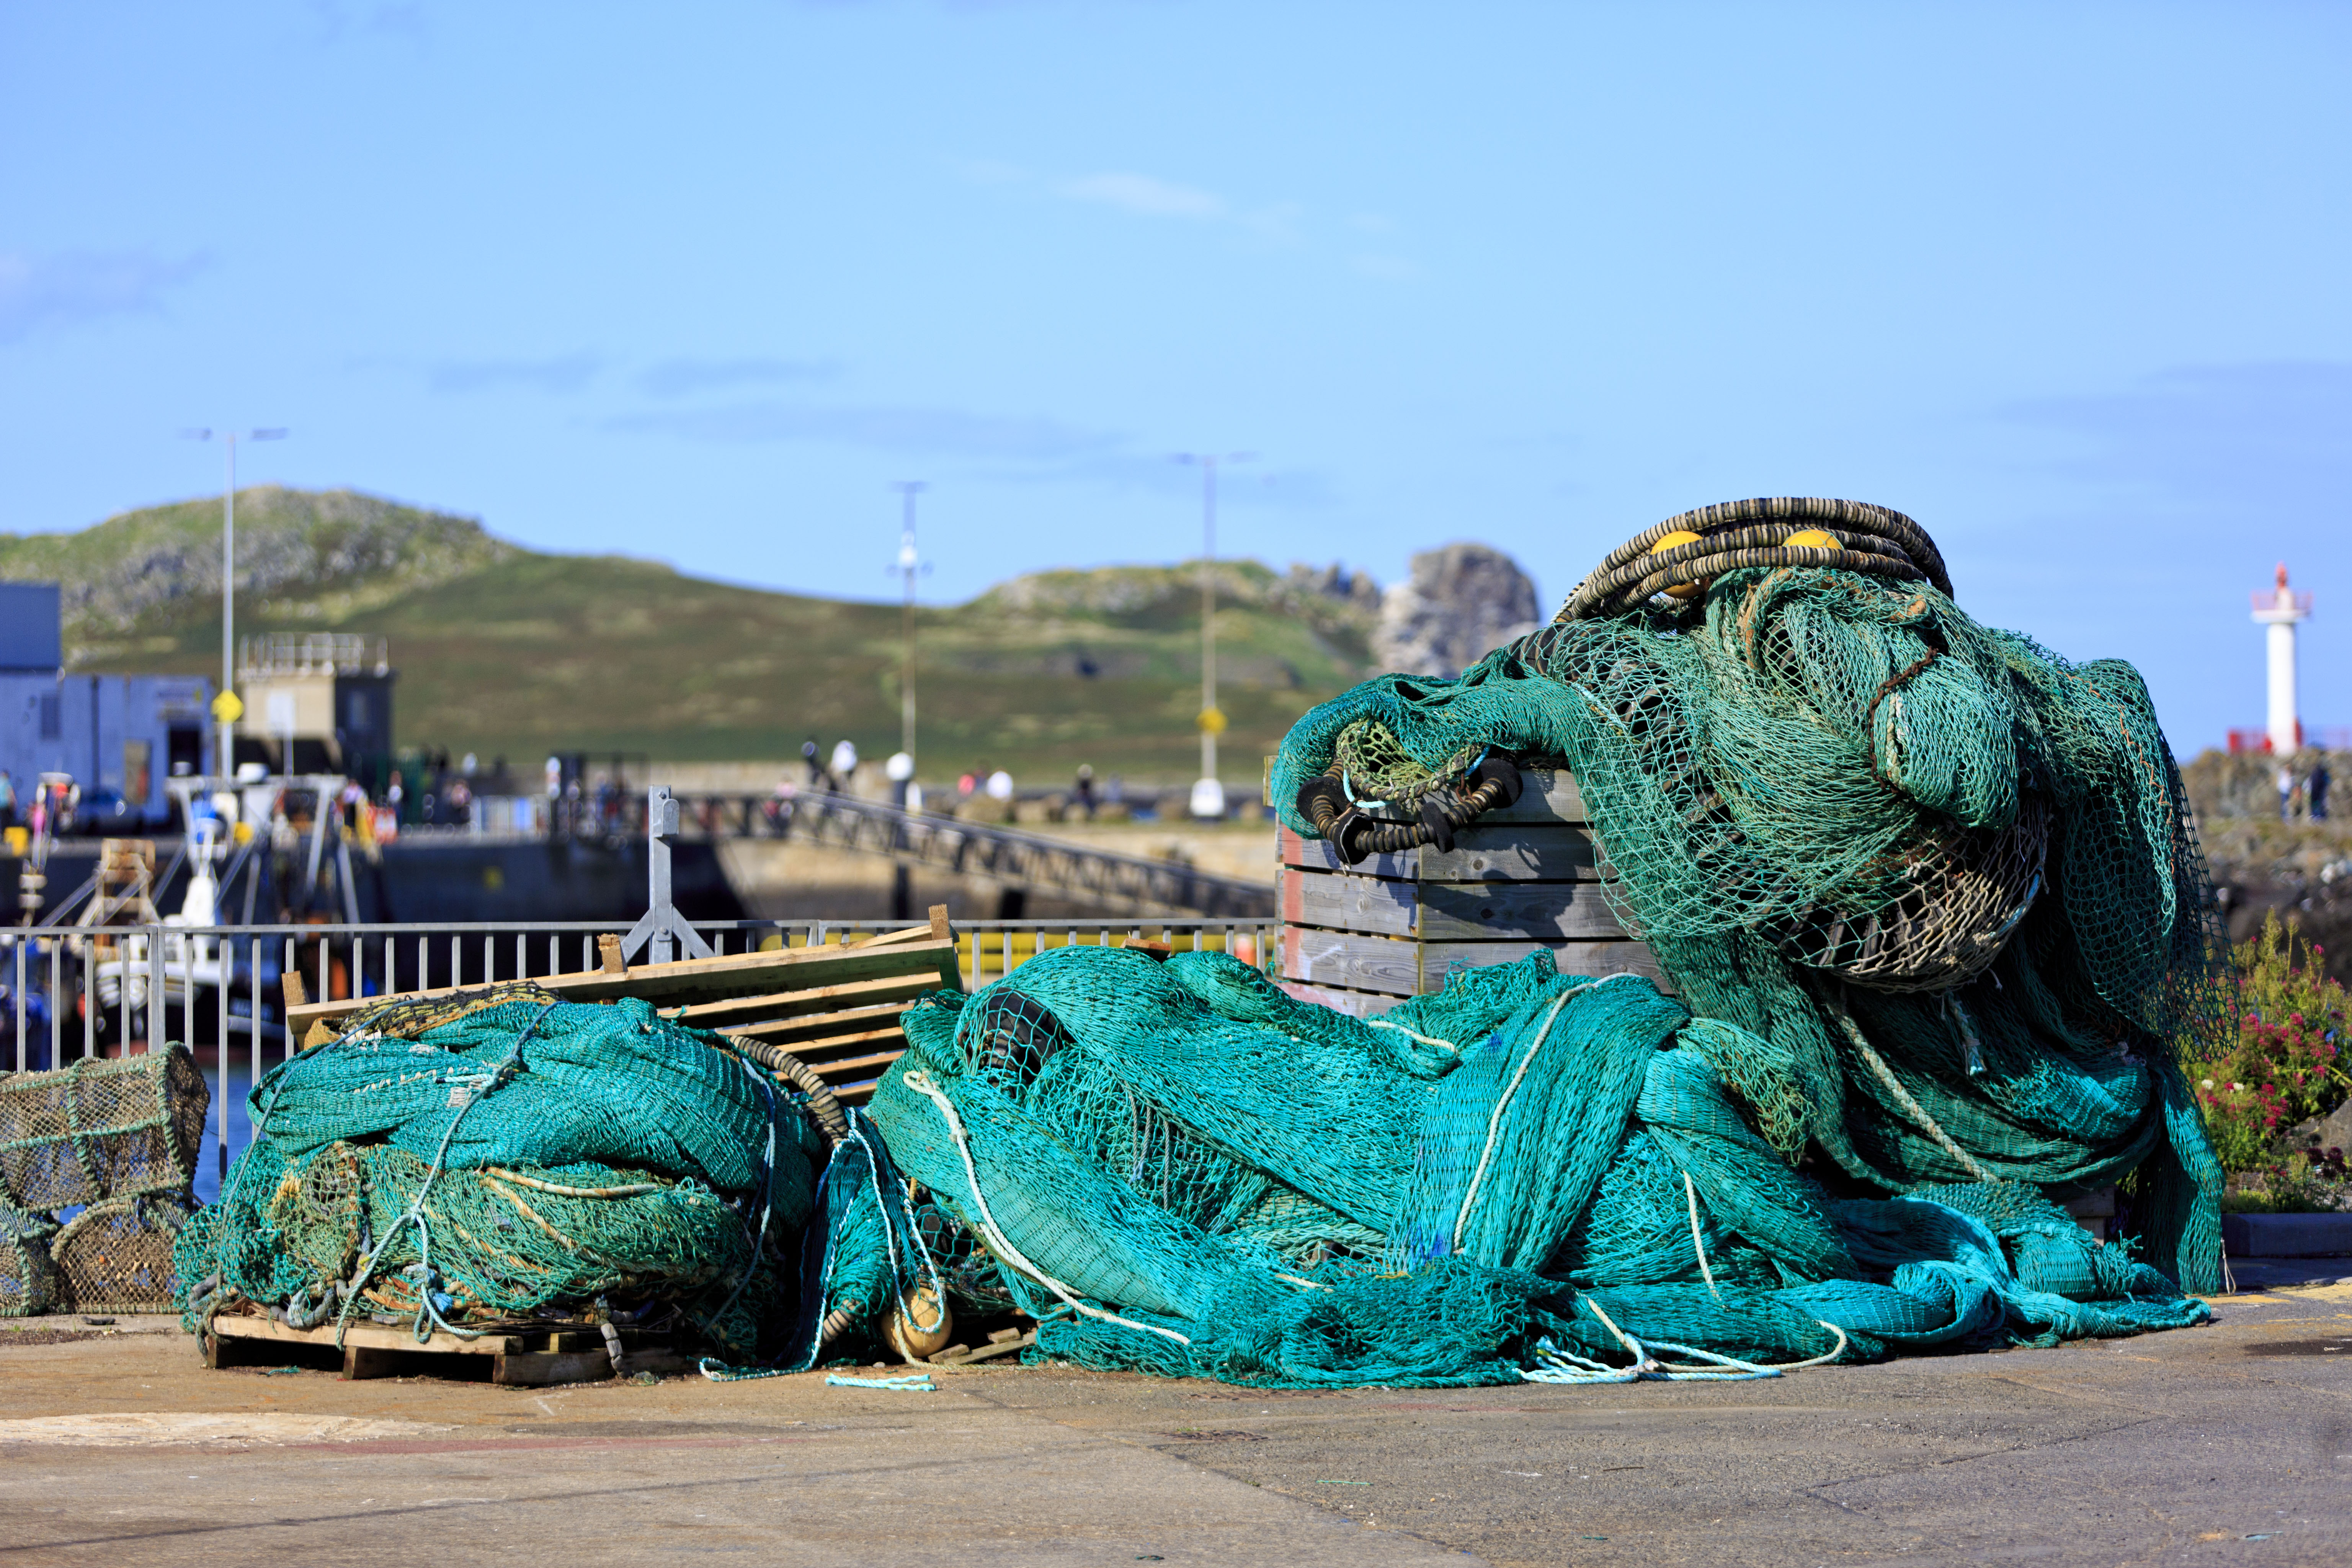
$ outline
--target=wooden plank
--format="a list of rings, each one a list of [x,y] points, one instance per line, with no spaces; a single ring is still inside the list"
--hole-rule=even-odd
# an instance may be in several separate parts
[[[1566,767],[1523,767],[1521,797],[1510,805],[1482,815],[1479,823],[1585,823],[1590,820],[1574,775]]]
[[[1420,850],[1369,856],[1351,868],[1341,867],[1335,849],[1323,840],[1305,838],[1285,825],[1278,829],[1277,859],[1279,865],[1392,879],[1412,880],[1416,878]]]
[[[845,1012],[868,1005],[888,1005],[887,1010],[895,1014],[912,999],[940,988],[936,977],[926,973],[688,1005],[667,1013],[667,1016],[698,1026],[735,1031],[730,1020],[754,1019],[760,1023]]]
[[[830,1084],[837,1075],[854,1082],[874,1078],[904,1055],[904,1048],[865,1055],[857,1058],[809,1063],[810,1067]]]
[[[398,1374],[401,1352],[362,1344],[347,1340],[342,1351],[341,1378],[348,1381],[391,1377]]]
[[[1030,1331],[1013,1337],[985,1344],[975,1350],[969,1350],[951,1358],[945,1352],[932,1358],[931,1364],[945,1366],[967,1365],[1016,1352],[1034,1345],[1036,1338],[1034,1331]]]
[[[493,1363],[492,1384],[511,1386],[544,1386],[556,1384],[608,1381],[614,1375],[608,1352],[600,1347],[595,1350],[561,1352],[528,1352],[502,1354]],[[670,1349],[624,1347],[624,1367],[628,1375],[639,1373],[677,1373],[689,1370],[685,1359]]]
[[[1538,941],[1622,939],[1626,934],[1595,883],[1517,882],[1412,883],[1282,868],[1277,875],[1278,909],[1285,924],[1432,940],[1499,940],[1522,937]]]
[[[1290,926],[1283,929],[1280,973],[1287,980],[1407,997],[1420,992],[1420,944],[1412,942]]]
[[[488,1332],[472,1340],[436,1331],[425,1344],[419,1344],[407,1328],[394,1328],[372,1322],[347,1323],[343,1334],[345,1345],[382,1351],[403,1351],[426,1353],[502,1354],[527,1349],[528,1335]],[[311,1330],[299,1330],[267,1318],[223,1314],[213,1319],[212,1331],[220,1338],[332,1345],[337,1335],[332,1321]]]
[[[629,994],[653,1002],[705,1000],[844,984],[851,981],[935,972],[943,986],[961,989],[954,942],[928,939],[877,950],[866,947],[826,946],[773,950],[666,964],[643,965],[617,974],[594,970],[533,978],[535,983],[569,1001],[595,1002]],[[298,1029],[314,1022],[339,1018],[383,998],[356,998],[320,1002],[288,1009],[288,1025]],[[401,999],[442,996],[476,986],[395,994]]]
[[[1346,990],[1296,982],[1275,981],[1278,989],[1298,1000],[1361,1018],[1375,1017],[1407,998],[1402,996]]]
[[[1598,882],[1604,868],[1599,847],[1588,827],[1560,824],[1486,826],[1483,821],[1456,835],[1454,850],[1444,852],[1427,847],[1418,852],[1417,877],[1428,882],[1454,882],[1477,880]]]
[[[1489,825],[1483,819],[1455,835],[1455,849],[1443,852],[1428,847],[1366,857],[1353,867],[1341,867],[1335,849],[1324,841],[1306,838],[1286,826],[1279,830],[1276,858],[1283,866],[1395,880],[1599,880],[1602,875],[1601,856],[1588,826],[1555,823]]]
[[[1537,941],[1569,940],[1626,940],[1627,933],[1594,883],[1426,882],[1417,885],[1420,903],[1417,933],[1423,942],[1473,941],[1523,937]]]
[[[1540,947],[1551,950],[1563,973],[1602,974],[1628,969],[1664,984],[1662,973],[1645,944],[1623,941],[1558,942],[1418,942],[1384,936],[1330,931],[1294,926],[1284,929],[1281,970],[1283,978],[1315,985],[1407,996],[1440,989],[1444,976],[1455,968],[1517,961]]]
[[[829,1058],[845,1051],[867,1050],[887,1045],[898,1049],[904,1049],[905,1038],[903,1030],[895,1025],[838,1033],[805,1041],[794,1041],[784,1047],[790,1053],[813,1066],[820,1066]],[[749,1037],[749,1030],[730,1032],[737,1037]]]
[[[553,1384],[608,1381],[614,1375],[608,1352],[601,1348],[586,1351],[548,1352],[520,1352],[499,1355],[493,1363],[492,1384],[511,1386],[543,1386]],[[637,1358],[624,1354],[633,1372]]]
[[[1278,873],[1277,905],[1282,921],[1290,924],[1410,936],[1414,933],[1417,901],[1417,884],[1344,874],[1324,874],[1285,866]]]
[[[869,948],[927,940],[946,940],[950,934],[945,904],[930,907],[928,925],[908,927],[866,940],[857,945]]]
[[[1539,947],[1549,947],[1561,973],[1599,976],[1625,971],[1645,975],[1663,990],[1672,990],[1654,954],[1644,943],[1622,940],[1554,942],[1426,942],[1423,944],[1425,989],[1433,992],[1441,987],[1445,975],[1456,969],[1515,961]]]

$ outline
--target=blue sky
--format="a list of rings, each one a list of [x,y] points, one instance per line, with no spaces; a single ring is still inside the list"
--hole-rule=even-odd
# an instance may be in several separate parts
[[[360,489],[467,513],[528,545],[647,554],[705,575],[825,594],[885,596],[900,479],[925,479],[926,597],[953,601],[1022,569],[1185,557],[1199,550],[1197,480],[1168,455],[1190,448],[1256,452],[1230,487],[1221,546],[1273,561],[1342,559],[1392,582],[1413,550],[1473,537],[1512,550],[1555,600],[1612,544],[1675,510],[1751,494],[1846,495],[1906,510],[1939,539],[1965,607],[2074,656],[2134,659],[2184,752],[2262,719],[2262,646],[2244,597],[2283,556],[2320,603],[2304,643],[2306,721],[2350,724],[2352,305],[2348,305],[2352,10],[2341,5],[1057,4],[48,5],[0,4],[0,531],[57,530],[218,486],[217,452],[173,437],[187,425],[288,425],[293,438],[249,453],[243,479]]]

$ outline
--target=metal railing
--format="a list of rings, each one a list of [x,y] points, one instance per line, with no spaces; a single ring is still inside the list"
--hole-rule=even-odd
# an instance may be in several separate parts
[[[284,1012],[283,979],[299,973],[306,994],[317,1000],[366,997],[582,972],[598,967],[597,936],[616,931],[611,921],[529,923],[166,925],[0,930],[0,1069],[20,1072],[66,1067],[82,1058],[133,1054],[183,1042],[196,1058],[214,1095],[205,1140],[215,1157],[198,1161],[198,1195],[214,1196],[234,1157],[250,1140],[244,1101],[246,1090],[300,1048]],[[1223,951],[1263,969],[1269,964],[1279,925],[1269,918],[1117,917],[956,922],[960,970],[966,990],[976,989],[1038,954],[1065,945],[1119,945],[1133,940],[1162,940],[1180,951]],[[837,943],[922,923],[893,921],[747,921],[691,922],[717,954]]]

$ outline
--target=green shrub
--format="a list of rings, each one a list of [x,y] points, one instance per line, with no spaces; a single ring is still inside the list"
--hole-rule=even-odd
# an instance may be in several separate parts
[[[2345,1208],[2347,1196],[2352,1196],[2352,1175],[2341,1151],[2328,1150],[2313,1155],[2298,1152],[2263,1172],[2261,1184],[2225,1194],[2221,1204],[2224,1213],[2287,1214],[2336,1212]]]

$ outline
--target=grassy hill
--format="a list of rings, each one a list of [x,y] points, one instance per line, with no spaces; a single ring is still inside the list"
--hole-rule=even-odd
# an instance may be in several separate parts
[[[638,559],[535,553],[490,536],[476,521],[354,494],[257,487],[238,494],[238,632],[340,630],[388,637],[398,679],[399,742],[529,761],[554,749],[628,750],[677,761],[789,758],[810,735],[887,752],[898,745],[899,607],[773,593],[701,581]],[[918,612],[921,771],[933,779],[983,762],[1035,780],[1065,774],[1082,762],[1139,780],[1182,781],[1197,771],[1200,600],[1197,566],[1139,566],[1016,577],[964,605]],[[0,579],[55,579],[64,584],[68,660],[79,670],[217,673],[219,643],[218,503],[203,500],[126,513],[72,535],[0,535]],[[1221,563],[1218,631],[1223,701],[1233,725],[1220,750],[1229,781],[1249,782],[1291,721],[1362,676],[1371,615],[1362,602],[1331,596],[1303,571],[1286,577],[1248,562]]]

